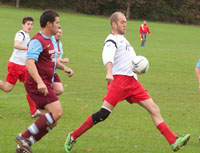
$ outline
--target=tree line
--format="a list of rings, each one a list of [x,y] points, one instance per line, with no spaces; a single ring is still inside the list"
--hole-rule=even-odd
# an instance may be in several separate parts
[[[44,9],[48,8],[64,10],[69,9],[78,12],[95,15],[99,15],[110,16],[113,12],[118,11],[125,13],[126,17],[130,19],[141,19],[155,21],[160,21],[177,23],[188,24],[200,24],[200,0],[0,0],[0,3],[5,4],[12,5],[16,5],[16,7],[26,7],[40,9]]]

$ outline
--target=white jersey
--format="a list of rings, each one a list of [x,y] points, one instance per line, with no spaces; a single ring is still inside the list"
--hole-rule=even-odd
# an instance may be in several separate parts
[[[21,65],[25,65],[26,60],[27,50],[21,50],[14,48],[14,50],[11,57],[10,57],[9,61],[14,63],[17,64]],[[15,42],[17,40],[21,42],[21,45],[26,46],[27,46],[30,40],[30,38],[29,33],[26,32],[22,30],[21,30],[17,32],[15,36],[15,40],[14,38]]]
[[[102,53],[103,61],[104,65],[109,62],[112,62],[113,65],[112,72],[113,75],[119,75],[134,76],[135,79],[137,79],[137,75],[131,70],[131,61],[136,55],[136,54],[133,48],[127,40],[123,35],[117,35],[109,34],[104,43],[103,54]]]

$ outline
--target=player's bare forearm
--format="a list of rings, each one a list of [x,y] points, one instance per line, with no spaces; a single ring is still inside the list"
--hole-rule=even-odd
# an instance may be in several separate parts
[[[67,76],[71,77],[74,73],[72,69],[70,68],[69,68],[61,63],[60,60],[57,60],[56,67],[59,69],[63,70],[70,75]]]
[[[106,65],[106,69],[107,73],[106,76],[106,80],[109,84],[110,83],[113,81],[112,68],[113,65],[112,62],[108,62]]]
[[[61,63],[68,63],[70,61],[69,58],[62,58],[64,59],[59,59]]]
[[[14,44],[14,48],[21,50],[27,51],[28,47],[26,46],[21,45],[21,42],[17,40],[16,40]]]
[[[74,73],[72,69],[65,66],[64,71],[70,75],[67,76],[72,77]]]
[[[61,59],[57,59],[56,65],[56,69],[57,68],[61,70],[65,70],[64,69],[66,66],[61,63]]]

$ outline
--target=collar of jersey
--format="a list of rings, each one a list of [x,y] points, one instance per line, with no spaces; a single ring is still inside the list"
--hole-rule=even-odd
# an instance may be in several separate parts
[[[39,31],[42,36],[47,39],[51,39],[51,37],[48,37],[41,33],[43,32]]]

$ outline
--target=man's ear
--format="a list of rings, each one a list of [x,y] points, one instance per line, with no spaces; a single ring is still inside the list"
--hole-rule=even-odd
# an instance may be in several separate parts
[[[112,27],[115,28],[116,28],[116,23],[114,22],[112,22]]]
[[[47,27],[51,27],[50,26],[52,23],[48,21],[46,25]]]

